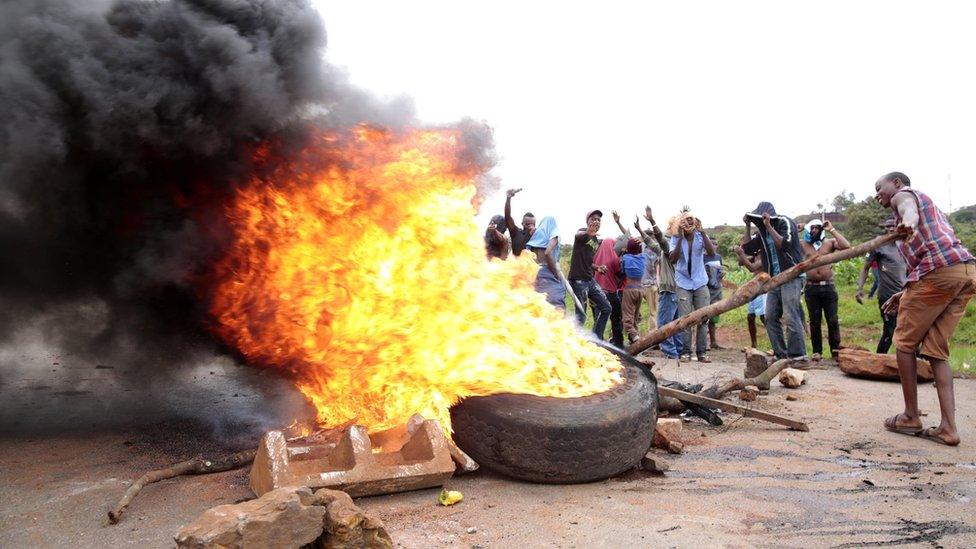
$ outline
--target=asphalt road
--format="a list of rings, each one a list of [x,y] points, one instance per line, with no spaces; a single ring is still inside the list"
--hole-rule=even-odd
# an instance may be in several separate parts
[[[504,547],[681,546],[804,546],[845,547],[913,544],[976,547],[976,379],[956,380],[958,416],[963,444],[955,449],[881,430],[882,418],[899,410],[900,394],[898,384],[850,379],[836,370],[813,370],[803,388],[791,390],[776,385],[754,405],[808,422],[811,432],[802,433],[729,414],[719,429],[694,421],[683,424],[684,454],[666,457],[672,468],[664,477],[636,471],[622,477],[588,485],[549,486],[520,483],[483,471],[450,480],[449,487],[464,492],[464,501],[452,507],[436,506],[437,490],[358,499],[358,504],[382,517],[397,544],[406,547],[459,546]],[[295,391],[282,379],[217,357],[157,378],[139,373],[129,380],[126,365],[90,363],[24,346],[0,354],[0,546],[171,547],[177,530],[210,506],[248,499],[247,470],[169,480],[145,488],[120,525],[107,525],[106,512],[132,479],[146,471],[202,453],[217,454],[254,446],[262,430],[308,412]],[[707,381],[726,372],[741,371],[739,352],[713,353],[713,364],[660,365],[656,369],[672,380]],[[938,422],[935,391],[927,385],[919,393],[927,424]]]

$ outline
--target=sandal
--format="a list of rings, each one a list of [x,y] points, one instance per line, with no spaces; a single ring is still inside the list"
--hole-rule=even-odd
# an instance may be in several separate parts
[[[886,430],[896,433],[915,436],[923,430],[920,421],[918,426],[898,426],[898,420],[904,416],[904,413],[899,413],[884,420],[884,426]]]
[[[940,436],[939,436],[937,427],[930,427],[919,430],[913,434],[915,436],[926,439],[948,446],[956,446],[960,443],[958,439],[953,443],[951,443]]]

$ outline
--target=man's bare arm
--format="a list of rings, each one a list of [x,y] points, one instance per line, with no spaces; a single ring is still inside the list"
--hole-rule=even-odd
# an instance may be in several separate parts
[[[666,255],[670,254],[670,246],[664,237],[662,232],[655,222],[650,206],[645,206],[645,218],[651,225],[651,231],[660,248],[662,253]]]
[[[734,250],[737,256],[738,262],[740,265],[744,266],[751,272],[755,273],[762,269],[762,261],[756,256],[751,257],[745,254],[743,247],[741,246],[736,246]]]
[[[552,237],[545,251],[545,261],[547,266],[553,275],[561,278],[559,266],[555,259],[554,254],[558,244],[558,238]]]
[[[706,255],[712,256],[716,254],[715,248],[711,241],[711,239],[703,230],[699,230],[700,234],[702,235],[704,248]]]
[[[912,236],[917,229],[919,218],[918,204],[913,194],[909,192],[900,192],[893,195],[891,201],[891,206],[898,214],[901,220],[899,228],[907,228]]]
[[[865,262],[860,273],[859,278],[857,284],[856,298],[860,303],[863,296],[863,288],[866,282],[870,269],[870,261],[865,259]]]
[[[516,194],[522,190],[521,188],[517,189],[509,189],[506,193],[506,200],[504,210],[505,222],[510,234],[515,235],[517,231],[517,227],[511,215],[511,200],[514,196]]]
[[[616,210],[612,210],[612,216],[616,224],[620,230],[623,235],[630,236],[630,232],[629,229],[625,228],[622,223],[619,214]]]
[[[824,230],[828,231],[834,238],[834,243],[831,251],[835,251],[844,250],[850,248],[851,244],[841,232],[834,227],[830,221],[826,221],[824,225]]]

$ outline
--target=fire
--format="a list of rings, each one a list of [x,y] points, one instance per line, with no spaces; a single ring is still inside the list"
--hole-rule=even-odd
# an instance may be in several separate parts
[[[401,134],[360,126],[349,132],[322,132],[302,153],[242,186],[225,210],[234,245],[216,265],[211,310],[217,334],[253,363],[287,368],[326,426],[357,422],[374,431],[404,424],[414,412],[438,420],[449,430],[449,407],[463,397],[509,392],[558,397],[584,396],[609,389],[620,380],[620,365],[613,355],[580,338],[571,322],[532,289],[537,266],[523,254],[522,260],[486,261],[473,203],[477,171],[458,162],[459,135],[451,130],[412,130]]]

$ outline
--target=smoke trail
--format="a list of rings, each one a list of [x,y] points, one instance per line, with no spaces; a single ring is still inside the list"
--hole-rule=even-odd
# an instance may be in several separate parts
[[[272,138],[282,148],[300,147],[308,125],[346,126],[363,121],[393,127],[416,123],[411,100],[403,98],[382,102],[349,83],[343,70],[322,62],[327,33],[319,15],[306,0],[229,0],[115,1],[24,0],[0,3],[0,303],[0,345],[23,340],[26,332],[39,331],[51,347],[92,360],[138,361],[146,371],[164,370],[215,346],[200,328],[201,307],[189,287],[224,242],[220,208],[237,182],[247,180],[256,145]],[[490,130],[480,123],[462,121],[467,147],[461,160],[489,166],[494,162]],[[0,372],[17,366],[4,359]],[[496,182],[486,178],[483,192]]]

